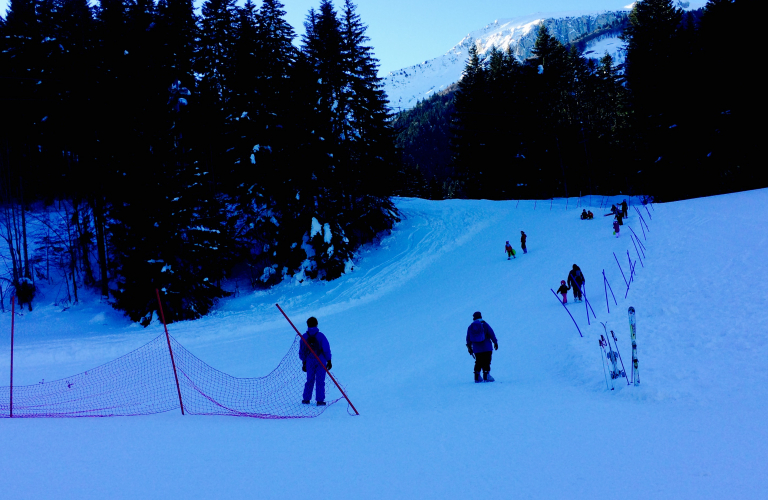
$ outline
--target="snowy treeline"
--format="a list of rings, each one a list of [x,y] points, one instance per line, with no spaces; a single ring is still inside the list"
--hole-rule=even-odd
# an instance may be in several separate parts
[[[565,45],[545,25],[541,25],[530,58],[520,61],[513,50],[489,50],[485,59],[477,46],[473,46],[459,85],[418,104],[415,109],[399,114],[395,123],[403,130],[397,144],[403,148],[405,168],[410,174],[405,193],[432,197],[529,198],[574,195],[597,192],[646,193],[664,201],[768,186],[757,149],[757,77],[747,69],[757,57],[757,34],[743,30],[741,21],[750,13],[746,3],[732,0],[712,0],[701,10],[683,12],[672,0],[644,0],[635,4],[626,21],[607,27],[595,37],[620,31],[627,57],[622,64],[606,54],[583,56],[584,39]],[[744,40],[735,48],[726,40]]]
[[[300,48],[293,46],[294,34],[279,0],[237,6],[233,0],[208,0],[196,17],[191,0],[104,0],[94,7],[86,0],[14,0],[0,23],[0,93],[4,101],[0,154],[3,255],[0,290],[5,295],[12,286],[21,299],[26,282],[32,295],[35,279],[52,279],[52,272],[30,257],[33,248],[59,256],[56,264],[70,300],[77,301],[77,286],[96,286],[135,321],[149,322],[155,309],[154,287],[164,292],[169,319],[194,318],[206,313],[217,298],[227,294],[221,280],[234,274],[249,276],[251,287],[269,286],[287,276],[330,280],[349,270],[355,249],[392,227],[398,215],[389,198],[397,172],[388,107],[377,76],[378,62],[367,44],[366,29],[350,0],[339,11],[327,0],[309,12]],[[29,241],[26,229],[32,214],[40,220],[56,212],[48,238]]]

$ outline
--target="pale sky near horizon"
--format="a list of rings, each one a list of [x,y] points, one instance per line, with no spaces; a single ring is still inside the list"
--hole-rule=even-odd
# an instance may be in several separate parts
[[[495,21],[535,13],[554,13],[578,11],[598,12],[608,10],[620,10],[633,0],[446,0],[439,1],[389,0],[357,0],[358,11],[364,24],[368,26],[367,34],[376,56],[380,62],[380,75],[437,57],[448,51],[467,34]],[[304,32],[303,23],[310,8],[319,6],[320,0],[282,0],[285,6],[287,21],[292,25],[299,36]],[[9,0],[0,0],[0,12],[4,18]],[[334,0],[337,9],[343,6],[343,0]],[[204,0],[195,0],[195,6],[201,6]],[[253,0],[255,4],[260,5],[260,0]]]

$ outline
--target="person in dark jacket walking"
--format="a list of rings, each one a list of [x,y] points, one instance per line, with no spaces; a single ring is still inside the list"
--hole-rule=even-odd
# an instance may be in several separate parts
[[[628,215],[628,206],[626,200],[623,200],[621,204],[621,208],[623,217],[626,218]]]
[[[468,328],[466,338],[466,343],[469,354],[475,356],[474,375],[474,379],[476,383],[483,382],[493,382],[494,378],[489,374],[493,349],[498,350],[498,342],[494,332],[490,326],[483,320],[480,311],[473,313],[473,321]],[[481,369],[483,373],[482,380],[480,376]]]
[[[568,286],[573,288],[574,300],[582,301],[582,289],[585,283],[585,279],[579,267],[575,263],[572,269],[568,275]]]
[[[619,225],[623,225],[623,217],[624,217],[621,211],[618,211],[615,216],[615,218]]]
[[[527,249],[526,245],[527,239],[527,235],[523,232],[525,231],[521,231],[521,247],[525,255],[526,253],[527,255]]]
[[[329,371],[332,367],[330,345],[325,335],[317,328],[318,322],[315,317],[310,317],[307,321],[308,328],[306,333],[301,337],[305,340],[300,343],[299,356],[302,362],[302,370],[306,372],[307,376],[303,394],[302,404],[309,404],[311,399],[314,385],[317,406],[323,406],[326,404],[325,399],[325,385],[326,367]],[[307,346],[307,344],[311,347],[315,354],[313,354]]]

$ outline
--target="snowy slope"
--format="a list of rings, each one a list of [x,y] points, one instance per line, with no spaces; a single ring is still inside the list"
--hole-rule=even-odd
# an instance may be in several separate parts
[[[768,190],[658,205],[645,217],[650,229],[644,240],[634,209],[620,238],[614,238],[597,196],[580,200],[597,214],[594,221],[579,221],[575,199],[535,202],[397,200],[405,217],[392,234],[362,253],[353,272],[331,283],[285,283],[268,292],[251,293],[223,301],[214,313],[200,320],[170,325],[171,333],[190,350],[216,368],[241,377],[261,376],[271,370],[292,343],[292,332],[273,305],[278,301],[299,325],[309,315],[317,316],[334,349],[334,371],[343,379],[361,416],[351,418],[339,403],[317,419],[280,421],[219,417],[183,417],[176,412],[146,417],[56,420],[0,420],[0,490],[5,498],[300,498],[602,498],[649,499],[766,498],[768,379],[768,306],[763,289],[768,279],[768,266],[763,258],[768,241],[764,227]],[[66,310],[43,304],[17,318],[16,384],[33,383],[86,370],[144,343],[162,330],[156,323],[145,329],[132,325],[95,299]],[[584,303],[568,306],[586,337],[580,338],[569,316],[551,293],[575,261],[586,272],[588,294],[599,319],[616,331],[625,364],[630,356],[626,309],[630,304],[637,308],[641,386],[606,391],[597,342],[602,326],[587,326]],[[474,310],[480,310],[499,336],[500,349],[493,355],[494,384],[474,384],[463,337]],[[611,253],[619,255],[626,274],[626,252],[637,258],[626,228],[632,226],[648,249],[625,301],[623,280]],[[8,313],[0,315],[0,372],[8,374]],[[519,250],[519,230],[529,234],[529,253],[507,262],[502,246],[507,239]],[[619,302],[607,314],[602,286],[603,268]]]
[[[626,48],[624,43],[619,37],[613,36],[608,36],[593,40],[588,43],[583,55],[588,58],[600,60],[607,54],[612,56],[614,65],[624,64],[626,57]]]

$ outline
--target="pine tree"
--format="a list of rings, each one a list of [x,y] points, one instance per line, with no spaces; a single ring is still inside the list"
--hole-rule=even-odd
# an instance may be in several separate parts
[[[468,197],[482,197],[483,187],[481,176],[484,154],[482,150],[485,146],[483,135],[483,122],[481,113],[484,109],[484,101],[486,94],[486,75],[481,65],[478,50],[474,43],[470,46],[467,63],[463,72],[455,97],[455,112],[453,117],[452,162],[456,177],[465,187]]]
[[[626,78],[638,104],[644,114],[658,114],[669,106],[674,96],[670,88],[670,80],[674,71],[675,57],[674,43],[682,18],[682,11],[674,5],[673,0],[642,0],[635,4],[630,14],[630,23],[622,36],[627,45]]]

